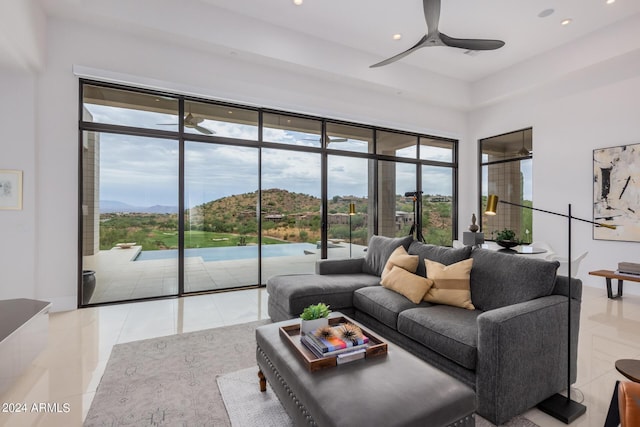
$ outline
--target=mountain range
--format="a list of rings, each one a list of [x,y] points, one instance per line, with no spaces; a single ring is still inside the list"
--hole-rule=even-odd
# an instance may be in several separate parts
[[[158,205],[143,207],[131,205],[123,202],[110,200],[100,200],[100,213],[114,213],[118,212],[133,213],[165,214],[178,214],[178,206],[170,206]]]

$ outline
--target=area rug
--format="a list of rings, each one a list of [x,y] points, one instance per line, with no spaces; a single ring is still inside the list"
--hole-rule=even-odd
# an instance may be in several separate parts
[[[216,376],[256,365],[255,327],[271,322],[266,320],[121,344],[114,346],[103,375],[84,423],[86,427],[101,426],[231,426],[215,380]]]
[[[217,427],[292,426],[291,421],[270,387],[264,394],[259,391],[255,353],[255,328],[271,322],[266,320],[243,324],[138,341],[114,346],[112,352],[84,423],[85,427],[108,426],[213,426]],[[522,417],[518,417],[504,425],[510,427],[537,427],[534,423]],[[478,417],[477,425],[481,427],[493,426],[485,420]]]
[[[259,392],[259,384],[257,374],[258,370],[257,366],[218,376],[217,381],[232,427],[253,427],[257,426],[272,427],[294,427],[293,423],[280,403],[276,395],[267,382],[267,392]],[[501,427],[539,427],[538,425],[523,417],[517,416]],[[473,415],[476,419],[476,427],[497,427],[479,415]]]

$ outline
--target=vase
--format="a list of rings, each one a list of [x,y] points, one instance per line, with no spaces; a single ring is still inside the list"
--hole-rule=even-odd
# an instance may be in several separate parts
[[[88,304],[94,292],[96,284],[95,271],[89,270],[83,270],[82,293],[82,304],[84,305]]]
[[[309,334],[320,328],[328,326],[328,318],[318,318],[320,319],[307,320],[301,319],[300,329],[302,335]]]

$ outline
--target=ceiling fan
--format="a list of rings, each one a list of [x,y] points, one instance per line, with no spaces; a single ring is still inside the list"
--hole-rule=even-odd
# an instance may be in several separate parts
[[[205,120],[202,118],[195,118],[190,111],[184,119],[184,127],[192,128],[204,134],[209,135],[214,135],[215,131],[210,130],[198,124]],[[159,125],[171,125],[175,126],[175,123],[167,123]]]
[[[326,139],[327,143],[338,142],[347,142],[348,140],[347,138],[337,137],[332,137],[328,135],[327,134]],[[320,138],[319,137],[317,138],[303,138],[306,140],[320,142]]]
[[[423,6],[425,18],[427,26],[427,34],[420,39],[415,45],[401,53],[375,64],[369,67],[372,68],[383,66],[392,63],[423,47],[441,46],[452,47],[473,51],[482,50],[494,50],[504,46],[505,42],[500,40],[480,39],[464,39],[454,38],[441,33],[438,29],[441,6],[441,0],[423,0]]]

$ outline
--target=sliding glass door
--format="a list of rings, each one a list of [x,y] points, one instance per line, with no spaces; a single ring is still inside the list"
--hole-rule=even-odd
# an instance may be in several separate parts
[[[373,234],[373,210],[369,205],[369,188],[371,180],[369,178],[373,170],[370,166],[374,161],[364,158],[330,155],[328,159],[328,195],[327,199],[328,211],[327,218],[328,228],[327,235],[328,243],[327,258],[356,258],[365,256],[370,233]]]
[[[178,294],[178,142],[173,140],[94,132],[84,132],[83,137],[82,251],[83,285],[81,289],[81,297],[84,303],[100,303],[172,295]]]
[[[261,202],[262,232],[262,283],[266,283],[268,277],[279,274],[312,273],[315,268],[315,261],[320,258],[321,239],[321,158],[319,153],[273,149],[262,149],[262,198]]]
[[[186,141],[185,146],[185,175],[184,264],[184,292],[187,293],[255,285],[259,281],[258,254],[258,164],[259,154],[257,148]]]
[[[79,205],[78,280],[79,306],[198,293],[261,285],[273,274],[313,273],[318,259],[363,257],[371,235],[399,236],[408,234],[413,222],[414,201],[404,193],[424,190],[424,234],[439,244],[447,244],[447,235],[455,233],[453,185],[442,187],[441,181],[455,182],[455,142],[359,124],[200,99],[193,97],[88,81],[80,81]]]

